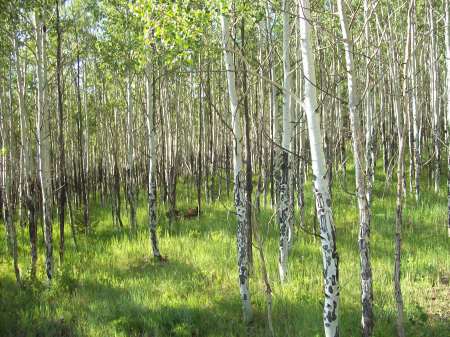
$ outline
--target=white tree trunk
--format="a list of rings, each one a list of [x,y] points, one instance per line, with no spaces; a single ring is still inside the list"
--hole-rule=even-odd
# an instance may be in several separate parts
[[[25,205],[28,210],[28,214],[30,238],[31,270],[31,277],[34,278],[36,273],[37,251],[36,239],[35,234],[36,226],[35,222],[34,201],[31,194],[30,186],[32,183],[32,172],[29,145],[28,126],[27,115],[25,105],[25,83],[24,74],[20,62],[19,43],[17,35],[16,33],[13,40],[14,46],[17,77],[18,97],[18,101],[20,117],[20,136],[22,148],[21,157],[22,163],[21,167],[22,171],[21,174],[23,178],[23,186],[20,187],[23,192],[23,197],[25,201]]]
[[[280,198],[278,208],[278,213],[280,229],[279,256],[279,271],[280,279],[282,283],[286,280],[288,269],[287,263],[288,261],[288,245],[289,239],[292,234],[292,209],[290,206],[290,191],[289,180],[290,170],[289,166],[290,162],[290,157],[292,133],[291,126],[291,97],[290,93],[291,87],[291,81],[289,53],[289,41],[290,33],[288,0],[282,0],[283,22],[283,69],[284,73],[283,94],[283,115],[282,124],[283,128],[282,135],[282,150],[280,158],[281,166]]]
[[[370,260],[370,249],[369,245],[370,229],[370,213],[369,204],[367,198],[367,182],[364,175],[363,164],[363,147],[364,142],[363,133],[360,124],[360,117],[357,109],[358,103],[358,99],[356,78],[354,72],[352,42],[348,29],[342,0],[337,2],[345,52],[348,94],[349,100],[348,99],[350,122],[350,126],[352,134],[352,141],[355,165],[355,175],[359,213],[360,226],[358,240],[360,256],[361,271],[360,275],[361,289],[362,319],[361,317],[362,334],[366,337],[372,335],[373,325],[373,305],[372,272]],[[368,171],[371,168],[367,167]]]
[[[396,303],[397,311],[396,325],[398,337],[404,337],[403,316],[403,300],[400,281],[401,263],[401,229],[402,225],[403,195],[407,192],[404,185],[405,165],[404,157],[405,147],[405,140],[406,124],[402,110],[400,99],[402,96],[406,98],[406,93],[408,80],[405,76],[403,83],[403,96],[401,90],[400,77],[400,72],[398,68],[399,63],[396,57],[396,53],[391,44],[390,49],[391,56],[390,67],[392,82],[392,88],[393,108],[396,121],[396,125],[398,137],[397,181],[396,217],[395,236],[394,279],[394,294]],[[408,73],[409,59],[410,35],[408,28],[408,33],[405,50],[404,75]],[[406,114],[409,113],[409,103],[407,99],[405,101]]]
[[[415,167],[415,196],[417,202],[420,196],[420,185],[421,163],[420,129],[419,125],[420,117],[417,107],[417,76],[416,69],[417,71],[416,50],[416,4],[415,0],[411,0],[411,5],[412,7],[410,20],[411,30],[411,40],[410,51],[411,63],[409,68],[410,72],[411,88],[411,104],[412,112],[413,134],[414,165]]]
[[[430,38],[431,38],[430,51],[429,55],[430,55],[430,107],[432,111],[432,118],[433,140],[435,158],[434,159],[434,187],[436,194],[439,190],[440,184],[440,162],[441,158],[440,153],[440,125],[439,121],[440,117],[439,82],[439,55],[437,43],[437,34],[434,20],[433,3],[431,0],[429,4]]]
[[[450,131],[450,8],[449,3],[447,0],[445,3],[445,40],[446,72],[446,82],[447,100],[446,104],[447,112],[447,133]],[[448,198],[448,237],[450,237],[450,136],[447,134],[447,154],[448,168],[447,172]]]
[[[135,192],[134,190],[134,174],[133,170],[134,158],[133,130],[133,117],[132,84],[131,75],[128,70],[127,83],[127,118],[126,122],[127,152],[127,197],[130,209],[129,208],[130,216],[130,226],[133,231],[137,229],[136,218]]]
[[[148,207],[149,227],[150,239],[153,255],[156,259],[161,259],[161,255],[159,250],[156,229],[156,187],[155,178],[156,144],[154,117],[153,85],[153,79],[152,66],[150,62],[147,63],[146,85],[147,97],[146,107],[147,111],[146,117],[148,136],[149,155],[148,164],[149,165],[148,172]]]
[[[6,111],[4,94],[0,85],[0,99],[2,119],[2,134],[0,134],[4,143],[2,144],[7,151],[2,172],[3,170],[5,172],[4,181],[4,216],[7,238],[8,250],[13,259],[13,265],[17,284],[20,285],[21,283],[20,271],[18,261],[18,246],[16,230],[16,225],[13,218],[14,214],[13,187],[13,176],[15,168],[13,148],[15,148],[14,143],[14,124],[13,119],[12,74],[12,69],[10,66],[9,71],[9,79],[8,83],[9,91],[9,109],[8,118],[6,121]]]
[[[367,58],[366,63],[366,89],[368,92],[366,96],[366,151],[365,155],[366,159],[366,166],[365,170],[367,178],[366,192],[368,205],[370,206],[371,200],[372,188],[375,177],[375,165],[376,161],[375,154],[375,138],[374,116],[375,90],[370,92],[370,62],[371,64],[370,58]],[[366,51],[367,55],[371,55],[370,23],[370,19],[372,7],[371,6],[372,2],[369,0],[364,0],[365,35],[366,43]]]
[[[271,204],[273,209],[276,205],[278,189],[278,183],[275,176],[276,170],[275,162],[276,160],[276,150],[274,144],[279,142],[279,134],[280,134],[278,125],[278,109],[276,80],[276,76],[274,55],[273,40],[274,36],[273,31],[276,19],[276,15],[271,1],[266,1],[266,12],[267,18],[266,23],[268,34],[269,56],[268,54],[269,72],[269,78],[271,82],[270,89],[270,108],[271,136],[272,140],[271,147],[270,181],[271,185]]]
[[[17,77],[17,85],[18,101],[20,120],[20,129],[21,151],[21,177],[22,185],[20,186],[21,190],[21,194],[22,198],[28,199],[28,174],[30,173],[29,164],[29,157],[27,133],[27,124],[25,108],[25,91],[23,74],[21,64],[20,65],[19,42],[15,32],[13,38],[15,64]]]
[[[311,155],[317,214],[319,222],[323,257],[324,279],[324,290],[325,294],[323,315],[325,334],[326,337],[339,337],[339,326],[338,322],[339,312],[339,287],[338,268],[339,258],[336,249],[336,232],[332,214],[328,177],[326,170],[324,154],[322,147],[322,138],[320,129],[316,91],[315,66],[312,51],[310,32],[311,27],[310,23],[309,6],[309,0],[300,0],[299,13],[299,19],[301,39],[302,59],[303,70],[305,79],[304,90],[305,95],[304,102],[304,107],[307,118]]]
[[[49,116],[47,112],[47,108],[46,89],[47,85],[46,72],[46,51],[45,42],[46,28],[40,14],[35,12],[36,47],[37,65],[38,95],[38,111],[36,128],[38,173],[41,185],[42,197],[42,211],[45,229],[44,236],[46,251],[45,263],[47,276],[50,282],[53,275],[53,253],[52,230],[51,207],[52,197],[51,199],[50,162],[49,125]]]
[[[238,100],[235,82],[235,70],[231,50],[231,40],[228,19],[225,15],[221,16],[222,37],[224,56],[224,61],[226,69],[232,121],[233,136],[234,140],[233,149],[234,192],[238,228],[237,229],[237,249],[240,293],[243,305],[244,322],[252,321],[252,312],[248,280],[248,270],[246,232],[246,221],[245,188],[245,174],[243,169],[242,154],[242,148],[243,144],[238,108]]]

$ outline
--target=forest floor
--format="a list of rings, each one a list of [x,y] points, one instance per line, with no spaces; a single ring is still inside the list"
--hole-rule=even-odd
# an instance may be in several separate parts
[[[139,231],[133,235],[112,225],[110,209],[91,202],[92,231],[89,235],[79,234],[79,251],[75,251],[69,228],[66,235],[66,255],[64,265],[60,265],[55,244],[56,273],[52,287],[48,287],[43,268],[43,246],[40,246],[38,281],[33,284],[27,279],[23,289],[17,288],[5,244],[0,245],[0,336],[90,336],[190,336],[268,336],[264,287],[261,278],[259,259],[256,250],[254,270],[250,281],[255,320],[248,328],[241,322],[241,306],[237,283],[236,243],[235,238],[236,227],[231,198],[222,197],[220,201],[205,205],[201,219],[180,220],[168,226],[163,206],[159,208],[160,222],[159,230],[160,248],[167,261],[158,262],[151,258],[146,221],[145,193],[141,193],[138,214]],[[402,286],[406,312],[405,323],[407,336],[440,337],[450,336],[449,282],[450,270],[450,241],[447,237],[447,196],[443,178],[441,191],[438,195],[425,185],[421,201],[417,204],[409,193],[404,216],[402,271]],[[278,249],[278,229],[272,218],[272,211],[268,208],[262,210],[259,220],[269,274],[273,290],[273,320],[276,336],[323,336],[322,315],[322,261],[319,241],[299,229],[289,256],[289,282],[282,288],[277,271]],[[394,336],[396,311],[393,295],[393,267],[394,249],[395,183],[386,184],[380,175],[373,194],[371,245],[374,282],[375,336]],[[341,307],[340,312],[341,336],[360,336],[358,228],[356,199],[344,190],[354,191],[354,177],[348,173],[345,184],[334,178],[333,208],[337,231],[337,243],[340,256]],[[25,280],[29,272],[27,230],[18,228],[21,270]],[[310,229],[315,219],[311,184],[305,187],[307,225]],[[187,185],[181,185],[178,198],[180,210],[195,206],[194,191],[189,197]],[[3,224],[0,230],[0,241],[6,242]],[[126,209],[123,213],[124,226],[128,229]],[[55,243],[59,240],[55,223]],[[39,230],[40,241],[43,233]]]

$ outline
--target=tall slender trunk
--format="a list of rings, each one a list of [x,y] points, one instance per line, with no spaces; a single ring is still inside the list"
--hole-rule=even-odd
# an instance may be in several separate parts
[[[132,83],[131,75],[128,69],[127,80],[127,113],[126,128],[127,150],[127,178],[126,182],[127,186],[127,192],[126,190],[127,200],[129,205],[130,219],[130,224],[131,230],[135,231],[137,229],[136,218],[136,206],[135,202],[134,179],[134,159],[133,118]]]
[[[404,158],[404,132],[403,117],[399,107],[395,107],[398,133],[398,153],[397,176],[397,188],[396,209],[395,232],[395,250],[394,273],[394,292],[397,308],[397,319],[396,324],[398,337],[404,337],[405,335],[403,324],[404,320],[403,315],[403,300],[401,288],[401,244],[402,224],[403,202],[403,186]]]
[[[420,186],[421,164],[420,128],[419,124],[420,122],[420,115],[418,110],[417,97],[417,72],[416,49],[416,0],[411,0],[410,8],[410,25],[411,33],[410,37],[411,41],[410,48],[410,57],[411,57],[409,70],[411,83],[411,102],[412,116],[413,142],[415,174],[414,178],[415,180],[415,197],[418,202],[420,195]]]
[[[118,151],[119,151],[117,142],[113,142],[113,192],[113,217],[118,224],[120,228],[123,228],[123,225],[121,217],[121,196],[120,179],[120,175],[118,157],[119,156]],[[115,139],[118,139],[118,127],[119,129],[118,120],[118,113],[117,108],[114,108],[114,129],[113,133]]]
[[[240,292],[243,306],[243,313],[244,321],[248,322],[252,320],[252,310],[248,280],[249,276],[248,269],[248,261],[246,233],[247,223],[245,193],[245,181],[242,156],[242,149],[243,145],[240,121],[240,117],[238,111],[238,100],[235,81],[235,69],[230,44],[231,40],[228,19],[223,13],[221,17],[222,38],[224,57],[224,61],[226,69],[232,121],[233,137],[233,160],[234,182],[234,195],[237,218],[237,244],[238,266]]]
[[[252,269],[253,264],[252,221],[252,194],[253,190],[252,173],[252,163],[251,140],[250,134],[251,130],[248,96],[249,95],[247,83],[247,67],[245,61],[242,64],[242,77],[243,105],[245,133],[246,173],[245,179],[246,185],[245,189],[246,191],[246,222],[247,224],[246,233],[248,261],[250,270]],[[242,49],[241,53],[245,59],[245,21],[243,17],[241,24],[241,35]]]
[[[290,190],[293,186],[289,186],[289,180],[290,170],[289,166],[291,146],[292,131],[291,124],[291,96],[290,98],[291,82],[289,48],[290,27],[289,20],[289,8],[287,0],[282,0],[283,22],[283,70],[284,74],[283,93],[282,144],[282,148],[280,157],[281,179],[279,188],[278,219],[280,227],[279,254],[279,273],[281,282],[285,282],[288,272],[287,268],[288,256],[288,244],[291,227],[292,217],[292,209],[290,206]]]
[[[299,13],[299,20],[301,41],[303,74],[305,78],[304,91],[305,95],[304,102],[304,107],[307,118],[313,174],[313,179],[316,204],[317,216],[320,226],[320,234],[321,238],[323,259],[324,293],[325,292],[323,317],[324,327],[326,337],[339,337],[339,326],[338,322],[339,316],[339,257],[336,248],[336,231],[332,214],[328,177],[326,170],[325,156],[322,147],[322,138],[317,107],[316,85],[315,72],[315,65],[313,57],[310,33],[311,28],[309,10],[309,0],[300,0]]]
[[[153,70],[150,61],[147,63],[146,86],[146,96],[147,100],[146,105],[146,115],[148,138],[149,155],[148,164],[148,209],[149,225],[150,241],[154,258],[162,259],[158,246],[156,227],[157,223],[156,212],[156,193],[155,172],[156,150],[155,124],[154,121],[154,101],[153,78]]]
[[[277,89],[275,83],[276,79],[274,54],[273,49],[273,31],[275,23],[275,12],[270,1],[267,1],[267,24],[269,52],[268,58],[269,68],[269,78],[271,82],[270,89],[270,131],[271,135],[270,154],[270,189],[271,205],[274,209],[276,202],[275,197],[277,188],[275,178],[275,159],[276,153],[274,144],[277,140],[277,135],[278,131],[277,124],[278,109],[277,98]]]
[[[201,205],[201,196],[202,174],[202,165],[203,167],[202,158],[202,136],[204,132],[203,129],[204,128],[203,123],[203,98],[202,100],[203,92],[202,75],[201,66],[200,62],[199,83],[199,109],[198,113],[199,129],[198,149],[197,162],[197,196],[198,218],[200,215],[202,203]]]
[[[349,100],[348,99],[351,132],[355,166],[355,175],[360,224],[358,240],[360,257],[361,272],[360,270],[361,293],[362,315],[361,321],[362,333],[364,337],[372,336],[374,322],[373,313],[373,303],[372,272],[370,258],[370,207],[369,209],[367,182],[364,173],[363,165],[364,157],[364,140],[362,130],[360,126],[360,117],[357,108],[359,99],[357,91],[358,89],[355,75],[353,57],[353,46],[352,39],[349,33],[342,0],[338,0],[337,2],[345,52],[348,94]],[[368,171],[371,168],[367,167]],[[369,174],[368,179],[371,179]]]
[[[450,132],[450,6],[448,0],[445,3],[445,45],[446,67],[446,84],[447,100],[446,104],[447,112],[446,110],[447,128],[447,178],[448,200],[448,237],[450,237],[450,137],[448,133]]]
[[[64,133],[64,128],[63,124],[64,120],[63,109],[63,97],[61,81],[62,70],[61,57],[61,52],[62,34],[60,24],[59,4],[59,0],[56,0],[56,19],[57,41],[57,64],[56,68],[57,86],[57,96],[58,118],[58,132],[59,154],[59,182],[58,186],[59,192],[59,198],[58,202],[59,212],[60,240],[59,254],[61,263],[64,261],[64,240],[65,236],[64,232],[65,218],[66,190],[65,154]]]
[[[375,137],[374,114],[375,92],[374,88],[370,89],[370,82],[371,78],[370,69],[370,59],[367,57],[366,64],[366,89],[368,93],[365,98],[366,102],[365,106],[366,114],[366,134],[365,138],[366,148],[365,154],[366,162],[365,172],[367,177],[366,186],[366,190],[367,202],[370,208],[372,191],[375,175],[375,166],[376,162],[375,153]],[[369,0],[364,0],[365,35],[366,43],[366,51],[367,55],[371,55],[370,22],[370,18],[372,7],[372,2]]]
[[[51,281],[53,274],[53,233],[51,212],[52,196],[51,198],[50,163],[49,124],[50,120],[47,110],[47,100],[46,51],[46,27],[40,14],[36,10],[35,15],[35,20],[37,55],[38,103],[38,111],[36,128],[37,146],[37,154],[38,170],[41,187],[42,199],[42,210],[44,226],[44,236],[46,252],[45,260],[46,272],[49,281]]]
[[[294,120],[298,122],[297,130],[298,138],[298,156],[297,185],[298,194],[297,197],[297,203],[300,214],[300,227],[305,228],[305,201],[304,194],[305,172],[306,160],[305,156],[306,152],[305,129],[305,116],[303,116],[301,111],[302,107],[300,103],[296,103],[295,107],[297,115]],[[303,75],[301,67],[298,67],[296,77],[296,92],[299,97],[302,97],[302,92],[303,88],[302,85]],[[297,27],[296,50],[297,60],[301,60],[300,28],[301,27]],[[299,10],[300,4],[299,2],[297,5],[297,10]]]
[[[79,193],[78,193],[82,203],[83,203],[83,223],[85,227],[85,232],[89,232],[90,225],[89,224],[88,198],[86,188],[86,174],[84,158],[84,145],[83,128],[82,107],[80,81],[81,70],[80,65],[81,60],[80,57],[80,52],[78,44],[78,35],[77,37],[77,73],[76,77],[77,109],[77,123],[78,159],[79,168],[78,172],[80,177],[80,186],[78,187]],[[86,74],[83,74],[84,77]]]
[[[19,43],[17,35],[16,33],[13,40],[14,45],[18,92],[18,101],[20,117],[20,133],[22,148],[22,174],[24,183],[22,187],[23,191],[22,195],[24,199],[24,203],[27,209],[28,217],[31,262],[30,275],[33,280],[36,274],[37,253],[36,232],[35,200],[33,176],[29,146],[29,134],[27,117],[27,113],[25,105],[25,83],[24,74],[20,62]]]
[[[12,60],[10,60],[9,69],[9,78],[8,82],[9,92],[9,111],[7,123],[7,129],[3,128],[3,138],[5,147],[9,150],[7,154],[4,168],[5,172],[5,192],[4,196],[5,208],[5,223],[6,227],[8,248],[13,260],[13,267],[15,274],[17,284],[21,285],[21,279],[18,258],[18,246],[16,228],[16,224],[14,221],[14,209],[13,192],[14,188],[13,183],[13,174],[15,167],[14,149],[15,149],[13,130],[14,126],[13,116],[12,77]],[[2,102],[3,100],[3,93],[0,91]],[[6,114],[6,108],[4,112]]]
[[[431,41],[430,48],[430,90],[430,107],[432,111],[432,126],[434,154],[434,188],[435,192],[439,192],[440,182],[440,162],[441,158],[440,153],[440,110],[439,87],[439,56],[437,38],[437,34],[434,19],[434,12],[435,1],[429,0],[429,10],[430,32],[430,37]]]

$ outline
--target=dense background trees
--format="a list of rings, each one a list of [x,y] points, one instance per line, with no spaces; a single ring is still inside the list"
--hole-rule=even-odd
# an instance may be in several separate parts
[[[186,266],[179,265],[178,247],[188,246],[186,256],[194,268],[204,268],[212,288],[228,283],[216,275],[222,267],[232,276],[233,292],[239,288],[244,322],[259,321],[262,303],[256,281],[262,271],[271,334],[310,334],[293,323],[279,326],[276,319],[295,320],[287,302],[306,307],[292,288],[307,292],[305,272],[322,285],[323,297],[310,290],[323,309],[323,328],[326,336],[338,336],[340,331],[360,331],[355,325],[339,328],[339,313],[349,308],[339,284],[361,291],[352,305],[361,317],[361,334],[372,337],[385,312],[376,296],[380,253],[387,258],[382,263],[392,277],[384,282],[396,304],[397,334],[405,336],[404,310],[411,319],[411,309],[404,308],[402,293],[402,241],[405,226],[409,245],[422,235],[448,249],[446,227],[450,228],[450,158],[445,171],[450,115],[449,94],[449,10],[447,1],[327,1],[207,1],[117,0],[25,1],[13,0],[0,3],[0,139],[1,143],[0,196],[5,247],[0,250],[2,272],[14,274],[18,293],[24,294],[45,280],[49,292],[67,282],[82,282],[83,278],[73,268],[108,259],[109,279],[121,272],[113,265],[129,254],[118,240],[127,240],[141,256],[153,256],[156,262],[140,261],[136,273],[149,273],[145,266],[152,265],[151,272],[168,276],[152,263],[167,265],[170,272],[192,274]],[[234,239],[220,243],[228,248],[225,259],[203,266],[198,246],[207,247],[206,256],[215,257],[213,233],[197,242],[194,237],[183,238],[183,230],[220,232],[230,227]],[[436,278],[448,281],[449,261],[444,248],[430,254],[430,245],[423,250],[424,264],[433,266],[425,277],[434,286]],[[359,250],[360,277],[340,284],[339,268],[358,265],[352,249]],[[322,252],[322,267],[302,258],[319,247]],[[157,323],[138,332],[165,335],[164,323]],[[407,261],[407,274],[424,266]],[[117,253],[106,251],[110,244],[122,246]],[[434,322],[448,326],[448,314]],[[178,286],[177,297],[191,291]],[[281,293],[274,297],[272,309],[272,287]],[[425,220],[431,209],[438,214]],[[377,244],[385,239],[385,252]]]

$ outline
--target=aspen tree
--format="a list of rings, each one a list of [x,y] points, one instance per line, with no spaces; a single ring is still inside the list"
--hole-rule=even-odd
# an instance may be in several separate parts
[[[240,292],[243,306],[243,313],[244,321],[248,322],[252,320],[252,311],[248,281],[249,276],[248,271],[248,256],[247,252],[246,231],[247,223],[245,195],[245,185],[242,155],[243,142],[240,121],[240,116],[238,110],[238,100],[235,79],[235,69],[232,55],[230,42],[231,42],[228,18],[225,14],[221,14],[221,18],[222,38],[225,67],[226,68],[231,115],[232,119],[233,139],[233,163],[234,185],[234,198],[236,210],[238,228],[237,229],[237,249],[238,261],[239,283]]]
[[[60,261],[62,262],[64,258],[64,238],[65,236],[64,231],[65,217],[66,191],[66,182],[65,159],[64,127],[63,126],[64,117],[63,108],[63,98],[61,78],[62,73],[61,54],[62,34],[60,24],[59,0],[56,0],[56,18],[57,40],[57,67],[56,71],[57,81],[57,97],[58,119],[58,132],[59,154],[59,181],[58,204],[60,232],[60,244],[59,251]]]
[[[450,237],[450,138],[448,134],[450,131],[450,6],[448,1],[445,1],[445,45],[446,67],[446,86],[447,100],[446,104],[447,134],[447,156],[448,154],[447,163],[448,168],[447,177],[448,199],[448,237]]]
[[[37,153],[38,173],[41,186],[42,200],[42,210],[44,226],[45,254],[45,264],[47,277],[50,282],[53,276],[53,233],[51,211],[52,198],[51,193],[50,168],[49,120],[47,101],[47,86],[46,63],[46,28],[41,14],[36,9],[35,14],[36,52],[37,62],[38,98],[38,112],[36,125]]]
[[[279,264],[279,273],[281,282],[285,281],[287,276],[288,248],[289,235],[291,230],[292,214],[292,210],[289,199],[291,186],[289,186],[289,180],[290,170],[289,165],[290,159],[289,152],[291,152],[291,141],[292,135],[291,122],[291,99],[290,95],[291,85],[291,75],[289,55],[289,41],[290,33],[288,0],[282,0],[283,22],[283,70],[284,72],[283,95],[282,142],[282,148],[280,156],[281,179],[279,187],[279,200],[278,213],[280,229]]]
[[[314,189],[317,215],[320,227],[320,234],[322,247],[324,276],[324,305],[323,318],[325,334],[326,337],[339,337],[339,257],[336,248],[336,231],[332,213],[328,177],[326,170],[325,158],[322,146],[322,138],[317,109],[317,104],[315,70],[315,65],[312,50],[310,32],[311,28],[309,0],[300,0],[299,13],[299,18],[302,54],[302,62],[304,77],[304,108],[307,118],[313,176]]]
[[[148,137],[149,158],[148,161],[148,207],[149,227],[150,239],[153,255],[156,259],[161,259],[162,257],[159,250],[156,229],[157,220],[156,217],[156,187],[155,178],[156,156],[156,143],[154,117],[154,109],[153,74],[151,61],[148,61],[146,75],[146,117]]]
[[[349,33],[342,0],[338,0],[337,2],[345,52],[349,111],[355,166],[356,191],[358,203],[360,225],[358,239],[361,269],[360,273],[362,314],[361,323],[363,336],[367,337],[372,335],[373,326],[374,324],[373,309],[372,269],[370,259],[370,248],[369,244],[370,236],[370,223],[371,217],[368,199],[367,182],[364,175],[363,134],[360,126],[360,117],[357,108],[359,99],[357,90],[358,90],[357,80],[355,74],[353,58],[353,46],[352,39]]]

